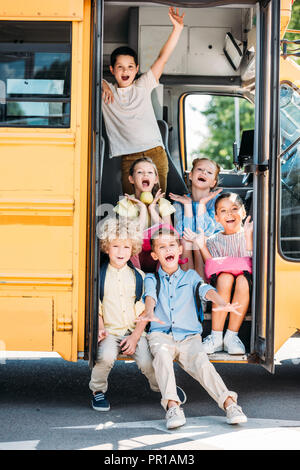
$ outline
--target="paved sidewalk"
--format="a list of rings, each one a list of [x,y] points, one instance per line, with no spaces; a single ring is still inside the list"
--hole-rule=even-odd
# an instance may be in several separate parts
[[[52,432],[65,433],[69,431],[73,433],[77,432],[82,435],[87,432],[95,432],[94,442],[98,433],[99,440],[104,443],[87,447],[79,447],[80,450],[125,450],[129,451],[146,450],[189,450],[193,451],[198,450],[300,450],[300,421],[291,421],[264,419],[248,419],[247,423],[240,425],[229,426],[223,417],[215,416],[208,417],[188,418],[185,426],[171,431],[166,429],[164,420],[143,421],[119,423],[114,423],[110,421],[101,424],[53,428]],[[31,450],[38,449],[39,440],[27,440],[29,441],[0,442],[0,450]]]

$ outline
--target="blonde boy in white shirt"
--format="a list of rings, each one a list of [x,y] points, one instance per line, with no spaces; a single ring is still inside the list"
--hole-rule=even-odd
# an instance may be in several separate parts
[[[108,387],[108,376],[120,352],[133,358],[142,372],[147,377],[151,389],[156,392],[160,392],[156,379],[152,363],[152,358],[144,330],[147,322],[141,321],[137,323],[135,321],[144,310],[144,304],[142,300],[135,302],[136,296],[136,280],[134,271],[127,264],[131,256],[139,252],[142,245],[142,233],[136,223],[132,222],[125,223],[113,218],[104,222],[100,236],[100,246],[102,251],[108,254],[109,259],[105,279],[103,300],[99,302],[98,356],[92,371],[89,387],[93,393],[92,408],[98,411],[108,411],[111,407],[105,395]],[[179,396],[183,402],[187,399],[184,393],[178,386]],[[145,274],[141,271],[137,270],[143,279]]]

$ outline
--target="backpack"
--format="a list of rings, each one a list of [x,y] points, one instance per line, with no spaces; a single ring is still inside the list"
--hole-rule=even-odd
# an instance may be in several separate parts
[[[198,320],[202,323],[204,319],[203,308],[202,310],[202,305],[199,293],[199,289],[202,283],[200,280],[196,287],[195,294],[195,303],[197,314]],[[160,278],[158,272],[156,272],[154,273],[156,280],[156,291],[157,299],[158,299],[160,291],[160,285],[161,283]]]
[[[142,276],[134,266],[131,261],[128,261],[127,264],[133,271],[135,275],[136,283],[135,296],[135,303],[141,299],[143,292],[143,278]],[[106,261],[101,264],[100,270],[99,289],[99,297],[101,302],[102,302],[104,295],[104,290],[105,280],[107,269],[109,263],[110,262]]]

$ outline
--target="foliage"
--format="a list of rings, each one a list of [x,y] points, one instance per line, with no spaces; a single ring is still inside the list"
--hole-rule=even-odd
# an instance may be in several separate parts
[[[288,29],[296,30],[300,30],[300,0],[296,0],[293,5],[292,8],[292,13],[290,23],[289,21]],[[299,33],[286,33],[284,37],[284,39],[293,40],[299,40],[300,38],[300,37]],[[288,50],[291,51],[296,49],[299,48],[299,45],[289,45]],[[291,56],[291,58],[297,62],[300,66],[300,58],[298,58]]]
[[[206,117],[209,130],[209,135],[198,150],[194,151],[192,157],[195,158],[200,155],[214,160],[220,164],[225,169],[232,169],[233,147],[233,143],[235,139],[235,113],[234,98],[226,96],[213,96],[207,107],[202,113]],[[239,99],[240,117],[240,129],[245,130],[254,128],[254,106],[245,99]]]

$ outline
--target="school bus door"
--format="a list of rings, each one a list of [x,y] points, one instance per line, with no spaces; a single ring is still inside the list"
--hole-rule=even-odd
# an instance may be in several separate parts
[[[103,36],[102,26],[103,22],[103,0],[96,0],[92,5],[92,18],[91,23],[92,27],[91,36],[92,43],[91,74],[92,83],[91,104],[92,111],[91,120],[91,140],[89,173],[88,178],[90,187],[87,230],[88,231],[87,264],[86,313],[84,354],[84,358],[89,360],[90,367],[92,367],[97,354],[98,338],[98,300],[99,296],[98,292],[99,278],[100,255],[99,242],[97,235],[97,223],[101,215],[101,186],[104,151],[104,142],[102,136],[101,90],[102,86]]]
[[[254,199],[253,203],[254,237],[253,281],[252,311],[253,315],[252,330],[251,352],[257,356],[262,365],[270,371],[274,373],[274,345],[275,273],[276,235],[278,186],[276,165],[280,139],[279,124],[279,68],[280,46],[280,2],[272,1],[265,6],[261,5],[257,8],[257,20],[256,27],[257,31],[255,113],[254,162],[252,170],[254,178]]]

